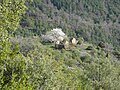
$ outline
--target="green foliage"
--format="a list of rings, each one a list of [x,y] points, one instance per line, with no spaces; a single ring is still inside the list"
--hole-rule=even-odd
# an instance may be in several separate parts
[[[28,76],[26,72],[27,68],[26,67],[26,62],[25,57],[20,54],[19,53],[18,47],[16,45],[15,47],[11,49],[11,43],[9,41],[11,36],[13,32],[18,26],[21,16],[25,11],[26,10],[25,1],[17,0],[1,0],[0,3],[0,68],[0,89],[5,90],[18,90],[23,89],[23,90],[27,89],[31,90],[32,88],[33,87],[28,84],[30,83],[26,83],[27,81]]]
[[[7,90],[5,89],[10,90],[16,90],[14,89],[18,90],[22,89],[23,90],[27,90],[25,89],[30,90],[32,90],[32,87],[28,81],[27,83],[27,79],[29,78],[27,73],[26,72],[27,69],[26,64],[25,58],[21,55],[18,54],[17,56],[15,53],[14,59],[12,55],[11,57],[13,58],[8,58],[1,63],[1,68],[0,72],[1,71],[0,75],[1,73],[0,88],[3,90]]]
[[[119,60],[117,60],[114,56],[113,58],[112,53],[108,53],[110,54],[112,54],[107,57],[106,56],[107,53],[102,49],[97,50],[94,45],[94,49],[85,50],[86,48],[78,45],[77,47],[67,51],[65,49],[59,50],[55,50],[53,45],[42,45],[39,40],[39,38],[34,39],[32,38],[30,39],[29,37],[29,41],[32,41],[31,46],[33,42],[34,44],[34,48],[30,50],[27,54],[26,52],[28,59],[31,61],[27,63],[28,69],[27,73],[30,75],[28,80],[27,81],[32,84],[32,85],[35,90],[40,89],[52,89],[50,90],[57,89],[63,89],[63,90],[67,89],[88,90],[86,89],[93,90],[101,90],[99,89],[107,90],[111,89],[116,90],[114,89],[119,90],[120,86],[118,85],[120,80],[119,75],[120,70],[118,69],[120,64]],[[24,45],[26,41],[27,43],[28,41],[28,39],[22,39]],[[89,46],[93,46],[88,44],[86,47]],[[86,44],[84,43],[83,43],[84,45]]]
[[[15,30],[17,27],[19,23],[20,19],[20,14],[21,16],[22,12],[23,14],[26,8],[24,4],[26,2],[24,1],[21,2],[20,0],[13,1],[15,0],[9,0],[11,1],[7,0],[3,0],[5,1],[0,1],[0,10],[1,14],[0,19],[1,19],[0,23],[1,27],[0,28],[6,30],[10,31],[11,30]]]
[[[88,50],[94,50],[93,46],[89,46],[85,49]]]
[[[79,37],[78,40],[78,44],[82,44],[84,41],[83,37]]]
[[[96,43],[96,42],[101,41],[113,43],[118,43],[115,39],[119,37],[119,25],[113,25],[113,27],[109,27],[109,34],[104,33],[106,28],[103,27],[101,23],[106,15],[104,11],[104,6],[102,3],[103,1],[97,2],[99,1],[85,0],[80,2],[80,0],[76,0],[76,2],[65,0],[37,0],[32,3],[28,4],[26,1],[20,0],[1,0],[0,3],[0,68],[0,90],[36,90],[40,89],[45,90],[100,90],[120,90],[120,70],[119,51],[108,52],[101,48],[97,49],[96,48],[92,49],[92,45],[90,46],[86,43],[81,42],[82,38],[80,38],[80,43],[76,47],[69,50],[68,51],[64,49],[60,50],[54,49],[54,45],[50,44],[51,45],[45,45],[41,44],[39,37],[27,37],[30,35],[41,35],[55,26],[58,26],[64,29],[68,36],[76,36],[78,37],[83,36],[85,40]],[[108,12],[110,16],[108,14],[107,18],[114,22],[117,17],[119,12],[119,0],[115,1],[113,0],[108,3],[104,2],[105,4],[107,3],[109,8]],[[80,17],[87,20],[88,16],[94,21],[93,25],[89,24],[81,23],[77,26],[77,21],[73,16],[70,20],[72,13],[74,13]],[[16,31],[16,33],[20,34],[28,38],[20,37],[16,38],[11,36],[18,26],[21,17],[24,13],[26,9],[25,1],[29,9],[30,8],[24,16],[21,22],[21,27],[18,27],[20,31]],[[57,21],[53,18],[60,19],[60,17],[63,21]],[[48,4],[52,5],[50,4],[52,3],[54,4],[50,9]],[[110,34],[114,34],[113,39],[108,39],[113,36]],[[57,16],[59,15],[58,11],[60,11],[61,16]],[[85,50],[85,47],[88,47],[88,50]],[[56,6],[56,9],[52,8]],[[79,9],[75,11],[75,8]],[[45,16],[49,16],[46,19]],[[77,7],[80,5],[82,7]],[[29,16],[26,18],[27,14]],[[56,10],[56,12],[53,11]],[[51,22],[52,19],[52,24]]]
[[[18,29],[15,33],[15,35],[20,35],[25,37],[30,36],[37,35],[41,36],[41,34],[45,34],[48,31],[56,27],[62,28],[65,33],[69,36],[79,37],[81,36],[87,41],[91,43],[98,44],[99,41],[103,41],[109,43],[110,43],[115,47],[117,47],[120,51],[119,46],[119,21],[120,5],[119,7],[120,1],[118,0],[106,0],[108,1],[100,0],[93,0],[95,1],[89,0],[46,0],[47,1],[41,0],[32,0],[34,1],[30,4],[27,4],[28,8],[28,9],[27,13],[23,16],[23,18],[20,23],[21,26]]]
[[[29,72],[31,75],[31,79],[28,81],[32,82],[32,83],[34,87],[34,89],[51,89],[51,90],[55,89],[59,90],[57,89],[64,89],[62,90],[69,89],[73,89],[78,88],[78,90],[82,90],[81,87],[82,87],[80,78],[77,77],[80,75],[80,70],[76,68],[72,68],[75,70],[70,69],[65,65],[64,60],[64,56],[63,54],[65,53],[61,53],[58,51],[54,51],[51,49],[44,46],[42,46],[42,47],[39,51],[39,48],[37,48],[29,53],[28,55],[32,62],[32,68],[30,68]],[[59,54],[60,56],[60,57],[58,56]],[[75,75],[77,74],[78,76]]]
[[[103,54],[101,57],[101,54],[99,58],[97,57],[95,58],[94,56],[94,59],[92,58],[90,63],[89,64],[87,63],[83,63],[83,65],[85,68],[85,72],[87,76],[87,77],[90,81],[92,86],[94,89],[95,90],[100,90],[101,87],[103,90],[107,90],[111,89],[116,90],[114,89],[118,90],[118,88],[119,86],[116,87],[117,84],[119,84],[119,80],[116,79],[116,77],[119,78],[118,76],[118,72],[116,71],[117,69],[116,64],[115,66],[112,59],[114,58],[104,58],[103,60]],[[115,82],[117,83],[114,83]]]

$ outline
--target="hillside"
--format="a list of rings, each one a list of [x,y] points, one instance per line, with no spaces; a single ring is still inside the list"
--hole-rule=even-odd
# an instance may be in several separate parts
[[[28,64],[29,65],[27,71],[28,69],[27,73],[31,75],[28,76],[30,76],[27,82],[32,84],[34,89],[35,90],[41,89],[50,90],[48,89],[55,90],[53,89],[60,90],[58,89],[64,90],[68,89],[69,90],[75,90],[73,89],[80,90],[111,90],[109,89],[115,90],[119,90],[120,86],[120,81],[119,83],[120,77],[120,57],[118,59],[112,52],[108,52],[105,48],[101,48],[87,42],[83,42],[82,44],[77,44],[77,46],[73,46],[68,49],[56,49],[54,43],[42,43],[42,42],[39,37],[35,36],[37,37],[30,37],[25,38],[15,37],[11,39],[13,46],[17,43],[19,43],[20,52],[25,56],[26,56],[26,59],[30,60]],[[120,53],[119,52],[119,57],[120,55]]]
[[[29,2],[32,0],[0,0],[0,90],[120,90],[120,65],[119,36],[120,32],[119,17],[120,0],[105,0],[107,1],[88,0],[33,0],[33,2]]]
[[[26,4],[28,7],[28,9],[26,13],[23,17],[21,21],[20,26],[16,32],[15,34],[17,35],[28,36],[38,35],[41,36],[41,34],[45,34],[47,30],[48,31],[56,27],[62,28],[67,35],[70,36],[79,37],[81,36],[82,37],[87,41],[94,44],[98,44],[101,41],[112,45],[115,49],[120,50],[120,26],[120,1],[118,0],[94,0],[70,0],[33,0],[33,3],[30,4],[26,3]]]

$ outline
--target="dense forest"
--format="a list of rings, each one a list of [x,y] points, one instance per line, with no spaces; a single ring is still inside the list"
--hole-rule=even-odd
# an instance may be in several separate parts
[[[0,0],[0,90],[119,90],[120,88],[120,29],[120,0]],[[42,37],[53,35],[53,31],[57,31],[53,28],[61,28],[63,32],[62,33],[65,37],[63,41],[60,42],[60,49],[58,42],[45,42]],[[57,33],[54,34],[57,35]]]
[[[70,36],[78,37],[82,36],[85,40],[91,43],[97,44],[101,41],[102,41],[111,45],[115,48],[115,49],[120,50],[120,26],[120,0],[93,0],[95,1],[91,0],[33,0],[33,2],[31,4],[27,3],[28,8],[27,12],[23,17],[20,23],[20,26],[16,32],[17,35],[28,36],[38,35],[40,36],[50,30],[56,27],[62,28],[65,33]]]

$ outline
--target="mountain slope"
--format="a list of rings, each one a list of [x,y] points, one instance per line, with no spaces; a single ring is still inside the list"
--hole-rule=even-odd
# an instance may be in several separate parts
[[[71,20],[75,14],[72,14],[67,11],[67,7],[63,8],[59,7],[58,9],[54,4],[51,4],[55,2],[50,3],[50,0],[35,1],[31,4],[26,3],[27,6],[29,6],[29,10],[27,11],[26,15],[24,15],[19,27],[15,34],[15,38],[13,35],[14,30],[18,27],[18,24],[21,16],[24,12],[26,8],[25,3],[30,0],[1,0],[0,3],[0,19],[1,17],[0,24],[0,63],[0,90],[58,90],[120,90],[120,53],[115,51],[110,47],[110,49],[105,47],[104,43],[102,41],[98,46],[88,43],[83,39],[94,42],[87,36],[91,35],[90,32],[91,30],[93,34],[98,32],[97,28],[95,33],[92,30],[91,25],[99,26],[99,30],[101,31],[99,24],[90,23],[82,18],[79,25],[77,21],[78,26],[81,25],[79,28],[75,29],[72,27],[74,26],[73,19]],[[61,19],[65,23],[62,23],[61,27],[64,26],[63,30],[69,37],[65,39],[59,43],[43,43],[38,35],[44,34],[47,31],[54,27],[60,27],[58,22],[51,22],[55,17],[60,18],[60,14],[56,15],[55,13],[52,14],[46,11],[49,11],[49,7],[51,7],[51,10],[61,13]],[[77,44],[77,40],[71,36],[78,37],[81,35],[85,38],[84,39],[80,37]],[[61,48],[56,48],[56,44],[65,46]],[[65,0],[64,3],[69,5],[69,2]],[[56,34],[56,28],[52,33]],[[18,36],[16,35],[22,35],[26,37]],[[50,35],[54,34],[48,33],[46,34]],[[65,21],[64,18],[69,18]],[[66,36],[64,33],[61,35]],[[65,47],[66,44],[69,47]],[[78,15],[79,18],[82,17]],[[55,38],[59,40],[60,38]],[[113,26],[110,28],[114,28]],[[78,31],[80,27],[80,31]],[[63,2],[62,0],[59,1]],[[68,15],[69,17],[65,16]],[[93,41],[97,42],[96,40]],[[58,31],[61,32],[61,30]],[[103,32],[100,33],[103,34]],[[60,35],[55,36],[56,37]]]
[[[23,18],[21,21],[20,26],[16,32],[16,34],[20,34],[24,36],[30,36],[37,35],[41,36],[41,34],[45,34],[47,30],[48,31],[56,27],[58,27],[62,28],[65,33],[69,36],[79,37],[82,36],[86,41],[91,42],[95,44],[97,44],[101,41],[108,43],[115,47],[118,50],[120,50],[120,29],[119,31],[120,27],[120,1],[118,0],[100,0],[102,1],[97,0],[93,1],[94,0],[33,0],[33,3],[31,4],[27,4],[28,8],[26,15],[25,14]]]

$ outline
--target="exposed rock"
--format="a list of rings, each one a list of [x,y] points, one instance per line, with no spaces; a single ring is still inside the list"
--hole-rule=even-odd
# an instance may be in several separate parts
[[[64,42],[56,41],[55,44],[55,48],[58,49],[63,49],[61,48],[68,49],[69,47],[69,42],[64,40]]]
[[[60,45],[60,41],[56,41],[55,44],[55,48],[57,49],[61,49],[62,47]]]
[[[64,43],[64,48],[67,49],[69,48],[69,43],[70,42],[66,41]]]
[[[72,46],[76,46],[78,42],[76,39],[77,38],[72,38],[71,37],[70,42]]]
[[[60,44],[60,41],[56,41],[55,44]]]

